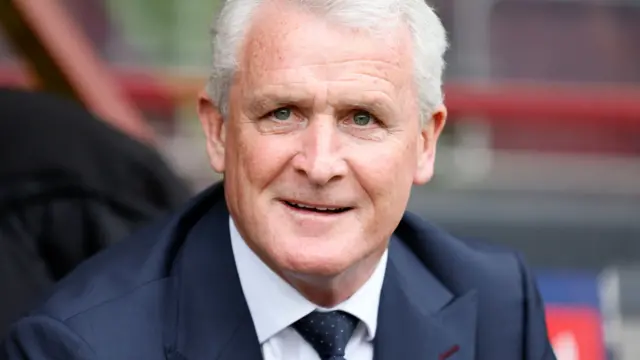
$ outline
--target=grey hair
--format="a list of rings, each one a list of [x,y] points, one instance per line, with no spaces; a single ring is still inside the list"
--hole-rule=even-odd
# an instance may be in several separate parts
[[[429,119],[437,107],[443,103],[442,80],[445,65],[444,54],[448,46],[445,29],[432,8],[422,0],[279,0],[293,2],[308,10],[349,27],[369,30],[375,33],[385,33],[389,26],[403,22],[410,32],[412,39],[414,62],[414,73],[422,122]],[[213,61],[206,92],[226,120],[229,112],[229,94],[234,74],[237,68],[239,52],[243,43],[245,34],[250,27],[253,15],[259,5],[268,0],[226,0],[212,26],[213,48]]]

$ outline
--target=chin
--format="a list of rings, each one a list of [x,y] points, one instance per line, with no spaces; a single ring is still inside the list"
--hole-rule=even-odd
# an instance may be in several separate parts
[[[356,261],[343,251],[324,251],[320,252],[309,249],[305,251],[300,251],[288,253],[282,260],[281,264],[284,271],[295,276],[312,277],[335,277],[348,270]]]

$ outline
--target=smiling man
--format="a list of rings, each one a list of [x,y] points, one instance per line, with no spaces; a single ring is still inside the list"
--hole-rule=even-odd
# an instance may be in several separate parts
[[[427,183],[433,175],[436,143],[447,118],[441,91],[446,35],[438,18],[422,0],[227,0],[216,22],[213,64],[209,86],[199,99],[199,112],[213,169],[224,174],[224,181],[201,194],[185,209],[86,263],[62,283],[55,294],[40,308],[16,324],[3,349],[8,359],[109,359],[360,360],[435,359],[479,360],[554,359],[545,328],[544,308],[529,272],[515,253],[461,241],[405,211],[412,186]]]

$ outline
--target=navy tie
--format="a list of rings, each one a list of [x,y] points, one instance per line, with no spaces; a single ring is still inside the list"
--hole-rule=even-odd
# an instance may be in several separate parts
[[[293,328],[314,348],[322,360],[345,360],[345,349],[358,323],[358,319],[351,315],[342,311],[336,311],[326,312],[314,311],[293,324]]]

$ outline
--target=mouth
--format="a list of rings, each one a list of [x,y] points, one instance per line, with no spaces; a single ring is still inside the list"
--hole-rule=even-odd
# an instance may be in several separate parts
[[[334,214],[339,214],[347,212],[353,209],[352,207],[337,207],[322,205],[314,205],[304,204],[296,202],[291,201],[281,200],[282,203],[289,208],[299,212],[303,212],[321,214],[325,214],[329,215]]]

